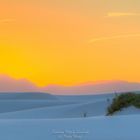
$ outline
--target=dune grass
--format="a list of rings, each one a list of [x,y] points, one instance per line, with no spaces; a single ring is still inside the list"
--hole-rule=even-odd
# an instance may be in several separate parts
[[[140,94],[130,93],[124,93],[122,94],[116,95],[113,99],[112,103],[111,104],[107,109],[107,115],[113,115],[115,112],[120,111],[124,108],[131,106],[135,106],[135,107],[140,109]]]

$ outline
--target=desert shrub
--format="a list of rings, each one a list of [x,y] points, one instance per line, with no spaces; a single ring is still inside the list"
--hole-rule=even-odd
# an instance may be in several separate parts
[[[140,108],[140,95],[138,94],[134,96],[136,96],[136,97],[133,101],[133,105],[138,108]]]
[[[115,111],[120,111],[124,108],[131,106],[131,105],[136,107],[139,108],[140,108],[140,94],[130,93],[124,93],[122,94],[121,94],[117,96],[114,97],[112,102],[111,104],[107,109],[107,115],[113,115],[113,113],[117,112]]]

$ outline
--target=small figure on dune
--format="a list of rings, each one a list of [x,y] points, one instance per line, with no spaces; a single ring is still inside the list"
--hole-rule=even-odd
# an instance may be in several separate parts
[[[110,100],[111,99],[107,98],[107,102],[110,102]]]
[[[83,115],[84,119],[85,118],[87,117],[87,113],[85,112]]]

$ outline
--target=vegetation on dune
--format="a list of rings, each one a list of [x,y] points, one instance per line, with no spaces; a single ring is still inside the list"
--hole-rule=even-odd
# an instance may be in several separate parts
[[[107,115],[113,115],[116,111],[120,111],[124,108],[131,106],[135,106],[136,108],[140,108],[140,94],[130,93],[125,93],[117,95],[116,95],[111,104],[108,108],[107,111]]]

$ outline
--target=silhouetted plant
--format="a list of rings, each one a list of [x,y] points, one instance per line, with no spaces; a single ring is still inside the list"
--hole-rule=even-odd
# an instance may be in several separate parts
[[[120,94],[114,97],[112,103],[107,109],[107,115],[112,115],[117,111],[119,111],[123,109],[121,108],[125,108],[132,105],[133,106],[134,106],[138,108],[140,108],[140,94],[130,93],[122,93],[124,94]]]

